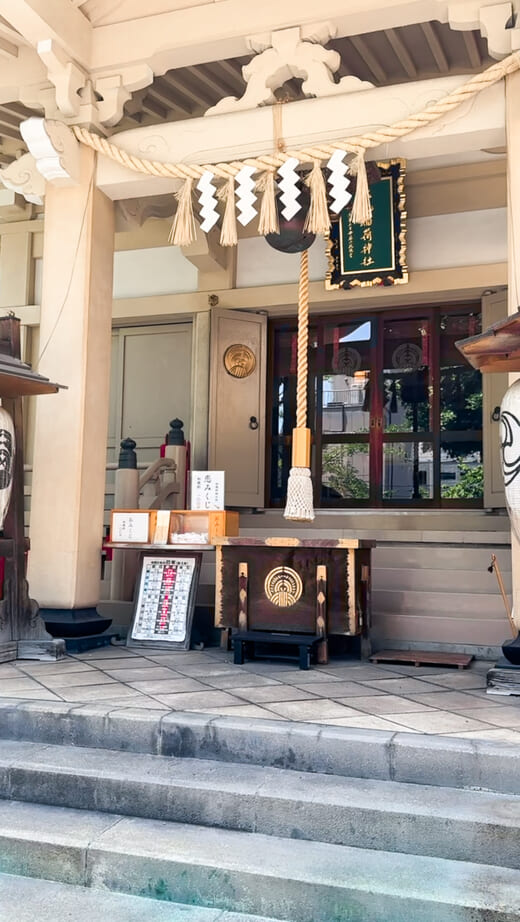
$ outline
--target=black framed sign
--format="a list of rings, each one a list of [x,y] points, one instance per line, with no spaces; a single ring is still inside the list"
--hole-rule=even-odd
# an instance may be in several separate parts
[[[368,225],[354,224],[351,219],[351,202],[332,223],[328,241],[328,257],[329,265],[326,281],[326,289],[332,289],[401,284],[408,282],[408,271],[406,263],[406,204],[404,187],[405,161],[401,159],[377,163],[381,178],[369,185],[372,208],[372,222]]]
[[[141,555],[137,583],[137,598],[133,620],[127,641],[127,646],[153,646],[165,649],[189,649],[196,594],[202,557],[201,553],[182,552],[182,555],[167,554]]]

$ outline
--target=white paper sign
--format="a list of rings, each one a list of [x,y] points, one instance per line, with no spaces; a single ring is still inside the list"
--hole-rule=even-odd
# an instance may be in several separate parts
[[[191,510],[224,510],[225,490],[225,471],[191,471]]]
[[[149,512],[114,512],[112,515],[112,523],[111,538],[112,542],[127,543],[137,543],[144,544],[148,543],[149,533]]]

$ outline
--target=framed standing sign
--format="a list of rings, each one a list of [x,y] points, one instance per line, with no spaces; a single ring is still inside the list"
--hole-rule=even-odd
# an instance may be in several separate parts
[[[171,554],[153,555],[143,554],[140,559],[140,566],[137,583],[137,599],[133,621],[127,640],[127,646],[152,646],[164,649],[189,649],[194,608],[200,570],[202,554],[184,552],[179,556]]]
[[[328,257],[329,265],[326,280],[326,289],[332,289],[377,286],[388,286],[408,282],[408,270],[406,262],[406,204],[404,186],[405,160],[393,160],[386,162],[377,162],[380,177],[378,181],[370,183],[369,188],[372,207],[372,223],[367,225],[354,224],[351,219],[351,207],[346,207],[331,224],[328,242]]]

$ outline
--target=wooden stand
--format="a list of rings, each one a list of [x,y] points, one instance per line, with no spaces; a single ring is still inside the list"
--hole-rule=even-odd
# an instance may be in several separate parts
[[[24,501],[23,420],[22,395],[57,393],[58,386],[33,372],[19,361],[11,364],[12,372],[3,372],[2,356],[20,360],[20,321],[13,316],[0,318],[0,396],[4,407],[12,417],[15,435],[15,450],[11,498],[4,525],[3,536],[0,540],[0,556],[4,558],[4,589],[3,598],[0,602],[0,663],[18,658],[52,660],[65,655],[65,644],[63,640],[54,639],[47,632],[36,602],[29,597],[28,584],[25,577],[27,552],[30,544],[24,537]]]
[[[301,668],[308,668],[311,651],[315,649],[318,663],[328,663],[328,639],[331,634],[357,637],[362,657],[370,654],[370,554],[375,542],[345,539],[334,541],[287,538],[266,538],[214,537],[217,553],[216,568],[216,626],[222,629],[222,646],[229,647],[231,638],[235,646],[235,663],[243,662],[245,655],[255,655],[255,648],[261,644],[298,646]]]

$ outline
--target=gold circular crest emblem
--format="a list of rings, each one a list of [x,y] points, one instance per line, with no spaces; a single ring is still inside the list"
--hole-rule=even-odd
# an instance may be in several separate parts
[[[289,607],[295,604],[301,597],[303,590],[303,584],[300,576],[294,569],[282,566],[275,568],[269,572],[265,580],[264,589],[266,597],[274,604],[280,607]]]
[[[249,347],[243,344],[234,344],[228,347],[224,355],[224,363],[227,373],[236,378],[245,378],[252,374],[256,365],[255,355]]]

